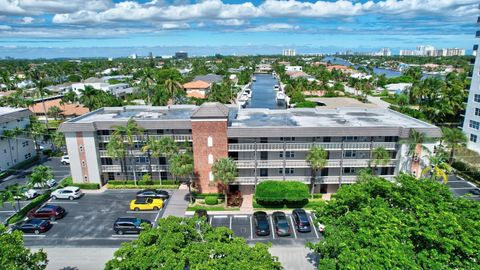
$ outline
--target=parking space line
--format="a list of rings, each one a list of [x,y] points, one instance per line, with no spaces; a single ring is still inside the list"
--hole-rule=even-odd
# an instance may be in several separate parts
[[[450,187],[450,189],[455,190],[463,190],[474,189],[478,189],[473,187],[460,188],[456,188]]]
[[[229,228],[231,231],[232,227],[232,216],[230,216],[230,221]]]
[[[78,204],[79,202],[64,201],[56,200],[51,200],[51,199],[46,202],[48,203],[52,203],[59,204],[57,203],[66,204]]]
[[[0,211],[0,213],[12,213],[17,211],[11,210],[7,211]]]
[[[289,216],[291,221],[292,226],[292,230],[294,234],[294,238],[297,239],[297,236],[295,227],[292,216],[291,215]]]
[[[133,213],[145,213],[147,214],[160,212],[160,210],[158,211],[127,211],[125,212],[130,214]]]
[[[225,215],[215,215],[217,216],[213,216],[213,218],[226,218],[229,216]]]
[[[270,216],[269,215],[270,220],[272,233],[273,239],[275,239],[275,232],[273,224],[273,218]]]
[[[248,218],[248,216],[246,215],[235,215],[232,217],[239,218]]]
[[[127,235],[123,234],[125,235],[112,234],[112,237],[121,238],[136,238],[139,236],[137,235]]]
[[[250,216],[250,233],[251,231],[250,235],[250,239],[253,239],[253,231],[252,226],[253,228],[252,220],[252,216]]]
[[[161,212],[161,210],[159,210],[154,220],[153,228],[155,228],[157,226],[157,222]]]
[[[38,234],[39,235],[33,234],[25,234],[22,236],[27,237],[44,237],[47,235],[43,234],[44,235]]]
[[[319,235],[318,235],[316,227],[311,216],[309,216],[310,220],[312,225],[317,239],[319,238]]]
[[[213,218],[210,218],[209,221],[210,226],[211,226]]]

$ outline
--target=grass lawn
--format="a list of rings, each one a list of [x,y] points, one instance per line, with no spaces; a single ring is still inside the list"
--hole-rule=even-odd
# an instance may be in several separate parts
[[[237,207],[231,208],[232,207],[225,208],[223,204],[219,205],[208,206],[206,205],[192,205],[188,207],[187,206],[187,211],[195,211],[201,209],[203,209],[209,211],[238,211],[241,209]]]

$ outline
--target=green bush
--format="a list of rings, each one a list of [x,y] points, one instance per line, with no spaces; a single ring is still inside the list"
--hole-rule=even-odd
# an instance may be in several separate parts
[[[300,102],[295,104],[295,108],[315,108],[317,106],[316,102],[305,100],[307,101]]]
[[[10,218],[6,221],[10,224],[11,224],[15,223],[21,220],[26,216],[28,212],[40,205],[42,204],[50,198],[50,191],[46,192],[47,193],[42,194],[35,198],[28,204],[22,208],[19,212],[15,214]]]
[[[135,181],[131,180],[111,180],[107,182],[110,184],[108,185],[134,185],[135,183]],[[137,183],[139,185],[157,185],[161,182],[158,180],[150,180],[146,181],[142,180],[138,180]],[[173,180],[162,180],[162,185],[176,185],[175,181]]]
[[[308,201],[309,193],[308,186],[304,183],[293,181],[264,181],[257,185],[256,190],[255,197],[258,203],[262,205],[282,205],[286,204],[292,206],[298,206],[305,205]]]
[[[110,183],[106,185],[108,189],[177,189],[178,187],[178,185],[110,185]]]
[[[205,204],[210,205],[214,205],[218,204],[218,198],[215,196],[207,196],[206,198],[205,196],[204,202],[205,200]]]
[[[73,183],[72,177],[70,176],[68,177],[66,177],[61,183],[61,187],[71,186],[75,186],[86,190],[95,190],[100,188],[100,185],[97,183]]]
[[[208,196],[214,196],[218,199],[224,199],[224,194],[222,193],[200,193],[192,192],[192,197],[196,199],[204,199]]]

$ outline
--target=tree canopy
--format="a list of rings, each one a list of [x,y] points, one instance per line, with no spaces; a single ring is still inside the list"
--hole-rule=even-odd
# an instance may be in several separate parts
[[[109,270],[118,269],[128,270],[133,269],[143,270],[164,269],[203,269],[207,270],[224,269],[283,269],[275,256],[270,255],[267,244],[258,243],[254,246],[249,246],[243,238],[235,237],[232,231],[225,227],[213,228],[207,223],[195,218],[182,218],[170,216],[164,219],[160,219],[157,227],[153,228],[149,227],[141,233],[138,239],[127,243],[123,243],[121,248],[115,252],[113,259],[108,262],[105,269]]]
[[[390,182],[380,177],[364,175],[359,183],[342,187],[331,201],[325,203],[315,209],[316,215],[320,222],[325,225],[324,240],[316,244],[308,245],[320,254],[319,269],[479,269],[480,253],[480,203],[466,199],[454,197],[447,187],[429,179],[418,180],[411,176],[401,175],[396,178],[396,182]]]

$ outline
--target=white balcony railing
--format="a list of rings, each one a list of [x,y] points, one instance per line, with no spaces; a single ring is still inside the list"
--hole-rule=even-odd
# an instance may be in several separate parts
[[[321,147],[326,150],[342,150],[342,143],[338,142],[333,143],[256,143],[244,143],[228,144],[228,151],[233,152],[248,152],[257,150],[258,151],[284,151],[282,150],[291,151],[309,151],[313,146],[317,146]],[[383,147],[388,150],[396,150],[396,143],[394,142],[347,142],[343,144],[344,150],[369,150],[372,148]]]
[[[249,177],[236,177],[234,183],[235,184],[255,184],[255,177],[251,176],[247,176]],[[286,175],[285,180],[292,181],[297,181],[309,184],[310,182],[310,177],[308,176],[287,176]],[[268,180],[283,181],[283,176],[272,176],[270,177],[257,177],[257,183],[259,183]]]
[[[167,134],[163,135],[148,135],[149,138],[157,140],[163,137],[169,136],[174,138],[173,139],[178,142],[191,141],[192,141],[192,135],[172,135]],[[101,142],[109,142],[111,138],[111,135],[98,135],[98,140]],[[147,136],[140,136],[134,135],[133,138],[134,141],[139,142],[146,141]]]
[[[257,160],[256,168],[284,168],[282,167],[291,168],[311,168],[308,162],[304,160]],[[343,167],[368,167],[372,160],[366,159],[343,159]],[[237,168],[242,169],[251,168],[255,168],[255,160],[237,160],[235,161]],[[338,159],[328,160],[326,167],[331,168],[341,167],[342,160]],[[387,164],[383,165],[379,165],[376,167],[386,167],[395,166],[395,161],[397,160],[391,159]]]
[[[121,172],[122,170],[121,166],[119,165],[103,165],[101,166],[102,172]],[[167,171],[168,167],[167,165],[158,165],[152,164],[152,171],[155,172],[162,172]],[[135,171],[140,172],[147,172],[150,170],[150,166],[147,164],[148,165],[141,164],[143,165],[135,165]],[[133,165],[129,165],[128,164],[127,169],[128,172],[132,172],[134,167]]]

